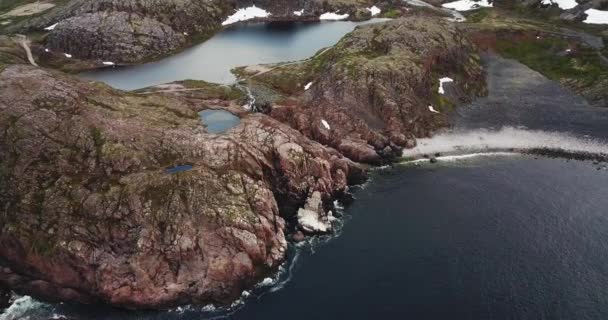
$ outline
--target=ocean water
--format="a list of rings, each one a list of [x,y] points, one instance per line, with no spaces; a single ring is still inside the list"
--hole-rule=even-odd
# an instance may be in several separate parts
[[[375,170],[366,185],[353,188],[356,201],[342,211],[341,227],[336,235],[312,239],[304,244],[289,246],[289,258],[276,275],[248,291],[232,307],[186,306],[166,311],[129,311],[100,306],[82,306],[43,303],[23,297],[1,316],[0,320],[30,319],[116,320],[281,319],[554,319],[608,319],[608,162],[552,158],[520,153],[545,148],[579,154],[608,155],[608,109],[594,108],[567,90],[513,61],[490,56],[486,60],[490,95],[458,109],[450,116],[453,126],[429,139],[420,139],[418,147],[405,153],[406,158],[441,153],[437,164],[421,160]]]

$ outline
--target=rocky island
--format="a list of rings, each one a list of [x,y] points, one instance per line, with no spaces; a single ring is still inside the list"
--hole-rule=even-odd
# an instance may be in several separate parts
[[[549,31],[538,19],[516,15],[510,6],[474,12],[466,23],[455,23],[443,11],[412,7],[401,1],[334,0],[268,1],[157,1],[73,0],[58,4],[28,19],[16,19],[1,27],[0,45],[0,288],[50,301],[106,304],[129,309],[154,309],[186,304],[228,304],[249,287],[275,271],[284,260],[289,238],[331,232],[335,199],[348,198],[350,185],[364,182],[369,166],[389,163],[401,156],[402,149],[415,147],[416,141],[447,125],[445,113],[487,92],[479,47],[518,56],[506,41],[514,38],[530,41],[540,35],[565,47],[540,47],[547,56],[577,43],[572,54],[579,55],[583,65],[602,62],[603,47],[588,47],[574,33]],[[108,65],[140,63],[165,56],[210,37],[239,9],[257,6],[267,12],[253,21],[311,21],[326,13],[347,14],[352,19],[370,19],[375,7],[394,20],[358,27],[333,46],[301,62],[266,66],[245,66],[234,71],[249,89],[271,93],[251,110],[243,108],[248,98],[239,87],[189,80],[127,92],[65,73]],[[604,102],[605,73],[575,82],[577,74],[562,70],[553,76]],[[238,118],[236,125],[221,132],[210,132],[201,121],[200,111],[225,110]],[[539,2],[514,4],[540,8]],[[580,13],[563,17],[580,20]],[[507,28],[511,38],[501,38]],[[450,79],[448,89],[441,79]]]

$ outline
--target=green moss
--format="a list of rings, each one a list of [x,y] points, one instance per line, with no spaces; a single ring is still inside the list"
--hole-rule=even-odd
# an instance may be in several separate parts
[[[232,86],[223,85],[215,84],[200,80],[193,80],[189,79],[187,80],[179,81],[178,83],[183,85],[184,87],[194,89],[201,89],[207,99],[237,100],[242,100],[246,98],[243,92]]]
[[[484,21],[489,16],[491,9],[489,8],[480,8],[480,9],[472,11],[473,12],[466,17],[468,23],[480,23]]]
[[[387,11],[381,16],[385,18],[390,18],[392,19],[397,18],[401,16],[401,11],[397,9],[391,9]]]
[[[515,42],[509,39],[498,40],[496,50],[505,57],[515,59],[535,70],[554,80],[565,80],[569,79],[574,80],[583,86],[592,85],[596,82],[601,80],[608,79],[608,71],[594,50],[583,47],[580,47],[567,54],[565,50],[569,48],[568,44],[565,40],[554,38],[544,38],[542,39],[534,39],[522,40]]]

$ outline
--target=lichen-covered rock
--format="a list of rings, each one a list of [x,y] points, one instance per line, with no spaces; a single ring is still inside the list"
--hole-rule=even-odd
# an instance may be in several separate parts
[[[178,33],[168,25],[156,20],[125,12],[98,12],[84,14],[66,19],[61,21],[50,34],[46,41],[46,46],[52,50],[65,52],[82,59],[103,59],[107,61],[136,62],[160,56],[182,47],[186,41],[185,37],[182,33]]]
[[[155,308],[188,303],[228,302],[240,295],[241,291],[269,273],[283,260],[285,251],[284,218],[294,214],[310,193],[316,191],[327,198],[345,191],[350,180],[363,175],[362,169],[335,151],[310,140],[292,128],[264,115],[235,112],[241,117],[240,125],[223,134],[209,134],[201,124],[197,112],[205,108],[205,100],[154,94],[141,95],[116,91],[104,85],[81,81],[62,74],[25,65],[9,65],[0,72],[0,186],[0,284],[19,292],[45,299],[88,303],[101,302],[128,308]]]
[[[447,112],[460,102],[484,93],[485,88],[483,74],[474,45],[470,43],[454,24],[443,19],[429,16],[404,18],[384,23],[362,26],[346,36],[333,48],[302,64],[287,66],[257,77],[255,81],[273,84],[273,78],[286,80],[285,74],[297,74],[289,79],[299,81],[287,95],[303,94],[299,102],[275,106],[270,115],[291,125],[310,137],[335,148],[355,161],[377,163],[400,153],[402,147],[412,147],[415,137],[427,137],[433,130],[446,124],[444,115],[429,111],[429,104],[441,112]],[[449,95],[438,94],[439,78],[450,77],[454,79]],[[306,83],[311,83],[308,91],[301,86]]]

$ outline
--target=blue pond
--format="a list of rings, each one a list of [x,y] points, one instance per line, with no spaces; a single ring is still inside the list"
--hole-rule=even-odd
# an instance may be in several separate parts
[[[223,133],[232,128],[236,126],[240,123],[240,118],[231,113],[227,111],[221,110],[205,110],[199,113],[202,122],[206,128],[209,133]]]
[[[169,174],[174,174],[179,172],[188,171],[193,169],[193,166],[191,165],[179,165],[181,166],[177,166],[170,168],[166,169],[166,172]]]

